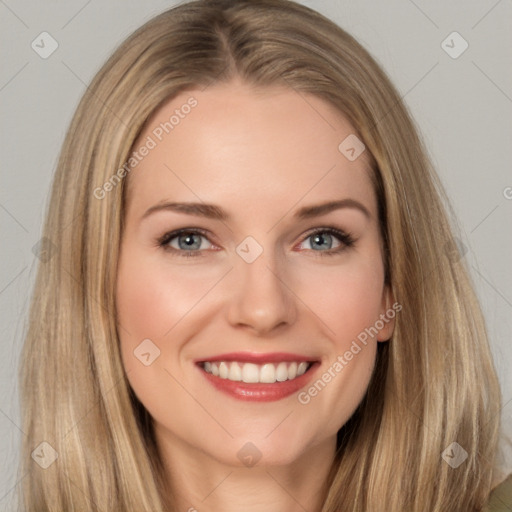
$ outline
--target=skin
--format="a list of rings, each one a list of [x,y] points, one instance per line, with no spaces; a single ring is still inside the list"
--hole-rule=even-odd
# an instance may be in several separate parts
[[[369,176],[366,152],[351,162],[338,150],[338,144],[355,131],[341,114],[322,99],[286,88],[254,89],[238,81],[184,92],[156,110],[135,148],[192,95],[199,103],[138,165],[129,176],[129,189],[116,290],[122,357],[131,387],[154,419],[157,441],[168,474],[169,488],[180,510],[296,512],[298,505],[309,511],[319,511],[324,497],[322,488],[334,456],[337,431],[352,415],[367,389],[375,361],[377,343],[390,339],[394,323],[390,320],[320,393],[305,405],[298,402],[296,394],[274,402],[242,402],[220,392],[208,383],[193,361],[232,351],[300,353],[322,362],[313,382],[350,348],[352,341],[391,307],[393,298],[385,285],[376,198]],[[204,228],[211,236],[196,235],[202,256],[187,258],[164,250],[156,241],[166,233],[181,228]],[[223,221],[163,210],[141,218],[150,207],[165,201],[213,203],[228,211],[233,219]],[[369,218],[356,208],[342,208],[318,217],[300,221],[292,219],[295,211],[304,206],[345,198],[357,200],[369,211]],[[313,228],[334,227],[352,234],[356,243],[331,257],[319,254],[344,244],[335,237],[317,243],[309,233]],[[253,237],[264,251],[253,263],[247,263],[235,250],[247,236]],[[159,357],[146,367],[133,353],[143,339],[150,339],[160,350]],[[250,441],[262,455],[256,466],[246,467],[236,455]],[[179,252],[179,237],[169,243]]]

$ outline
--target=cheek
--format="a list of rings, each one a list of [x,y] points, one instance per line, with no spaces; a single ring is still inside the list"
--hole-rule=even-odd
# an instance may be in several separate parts
[[[159,404],[164,403],[169,398],[165,394],[174,383],[168,372],[180,371],[182,348],[186,346],[190,332],[189,313],[198,310],[196,306],[203,305],[200,301],[218,280],[218,269],[192,269],[186,265],[170,264],[159,254],[148,254],[147,250],[134,243],[125,245],[120,257],[117,280],[116,301],[118,330],[123,364],[132,387],[143,404],[151,411],[158,409]],[[136,357],[150,353],[144,357]]]
[[[360,258],[357,262],[354,257],[354,263],[349,265],[336,267],[317,267],[314,272],[304,272],[300,287],[302,291],[299,296],[304,297],[304,301],[321,321],[325,328],[326,336],[335,342],[338,350],[342,349],[366,329],[374,325],[382,311],[383,282],[384,278],[382,264],[377,258],[366,259]]]
[[[381,313],[383,281],[383,269],[379,260],[366,260],[360,259],[357,264],[344,267],[340,266],[337,270],[323,268],[303,280],[301,287],[304,300],[320,320],[317,324],[322,326],[325,337],[331,340],[331,348],[322,361],[322,366],[311,386],[302,390],[297,397],[306,414],[313,418],[318,418],[323,431],[334,435],[337,431],[353,414],[367,390],[374,366],[377,347],[377,341],[372,330]]]
[[[134,349],[145,339],[150,339],[161,345],[169,332],[192,310],[218,280],[220,268],[199,265],[194,269],[186,265],[167,265],[158,257],[153,258],[132,247],[120,259],[116,296],[119,330],[123,352],[132,356],[125,361],[132,362]],[[293,268],[290,275],[292,287],[297,297],[297,308],[302,310],[306,306],[304,322],[308,318],[324,331],[325,337],[334,342],[336,351],[344,350],[364,330],[374,325],[381,311],[383,276],[382,262],[377,258],[364,258],[357,256],[347,265],[321,265],[317,263],[305,264]],[[179,342],[174,345],[175,350],[179,350]]]
[[[124,338],[131,338],[135,341],[147,338],[160,340],[188,313],[211,286],[208,276],[194,276],[179,266],[172,268],[155,259],[139,253],[135,251],[120,260],[116,298],[118,320],[121,332],[130,333]]]
[[[161,413],[162,405],[169,402],[169,396],[180,392],[166,369],[173,360],[178,364],[180,342],[170,346],[164,342],[164,337],[186,314],[197,301],[198,291],[194,292],[193,287],[183,285],[184,273],[178,270],[166,275],[160,264],[133,244],[125,247],[120,259],[117,278],[116,303],[119,339],[123,365],[132,389],[148,411],[156,418]],[[174,373],[172,366],[169,370]]]
[[[219,291],[226,283],[221,284],[209,297],[215,299],[211,308],[202,300],[226,271],[225,267],[202,265],[192,266],[162,263],[162,258],[152,257],[133,246],[122,254],[119,265],[116,298],[122,357],[128,379],[134,391],[151,415],[161,423],[180,432],[190,432],[190,419],[200,412],[177,382],[185,382],[180,363],[183,348],[199,327],[191,324],[193,318],[203,320],[222,310],[217,308],[233,295]],[[320,386],[306,388],[296,404],[303,420],[311,431],[333,434],[348,420],[360,402],[367,388],[374,362],[376,343],[360,344],[361,350],[349,360],[341,364],[336,358],[350,351],[351,344],[364,329],[374,324],[379,315],[382,295],[383,273],[381,262],[372,256],[368,258],[355,257],[345,264],[321,264],[303,259],[298,266],[290,265],[286,277],[293,292],[290,296],[301,314],[289,328],[295,332],[305,328],[314,336],[318,335],[326,352],[325,366],[318,378],[327,373],[325,390]],[[152,365],[146,366],[133,354],[144,339],[152,339],[162,352]],[[183,414],[169,416],[168,408],[171,399]],[[172,328],[173,343],[169,345],[166,335]],[[168,372],[177,378],[176,382]]]

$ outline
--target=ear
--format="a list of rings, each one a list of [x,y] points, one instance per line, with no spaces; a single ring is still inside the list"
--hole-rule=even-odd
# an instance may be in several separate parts
[[[380,316],[377,322],[379,327],[382,325],[377,335],[377,341],[382,342],[389,341],[394,330],[396,313],[402,309],[401,305],[395,302],[393,294],[389,286],[385,284],[383,291]]]

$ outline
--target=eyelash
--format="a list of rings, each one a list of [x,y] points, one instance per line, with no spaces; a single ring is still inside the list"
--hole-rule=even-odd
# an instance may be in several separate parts
[[[208,239],[208,232],[200,228],[183,228],[165,234],[157,240],[159,246],[164,250],[186,258],[202,256],[203,251],[199,250],[193,251],[185,251],[173,248],[168,245],[171,240],[182,234],[194,234],[201,235]],[[316,253],[321,257],[326,256],[334,256],[353,246],[356,241],[351,234],[332,227],[325,227],[323,228],[317,228],[305,235],[303,241],[319,233],[333,235],[341,241],[341,245],[335,249],[331,249],[327,251],[315,251],[309,250]]]

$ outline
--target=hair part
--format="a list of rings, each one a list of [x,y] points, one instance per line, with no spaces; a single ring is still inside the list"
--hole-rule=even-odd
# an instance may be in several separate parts
[[[20,370],[23,430],[28,435],[23,439],[21,499],[27,512],[63,510],[98,510],[161,512],[173,509],[172,497],[166,494],[164,471],[155,446],[150,417],[131,390],[121,361],[116,318],[115,287],[128,179],[121,180],[100,200],[92,193],[126,163],[151,114],[165,102],[184,91],[237,80],[261,90],[279,85],[324,99],[344,115],[364,143],[371,162],[373,183],[378,199],[387,280],[395,299],[402,305],[390,344],[380,344],[373,376],[363,401],[338,434],[338,449],[326,487],[322,512],[394,510],[463,512],[480,510],[489,495],[498,436],[501,398],[482,315],[463,259],[449,256],[456,229],[446,212],[448,203],[406,106],[380,66],[352,36],[316,11],[287,0],[193,1],[175,7],[153,18],[125,40],[96,75],[80,102],[66,136],[56,171],[43,235],[55,245],[53,257],[39,265]],[[44,440],[58,452],[58,460],[45,470],[35,466],[29,454]],[[469,455],[464,464],[454,470],[440,456],[453,441],[461,445]]]

